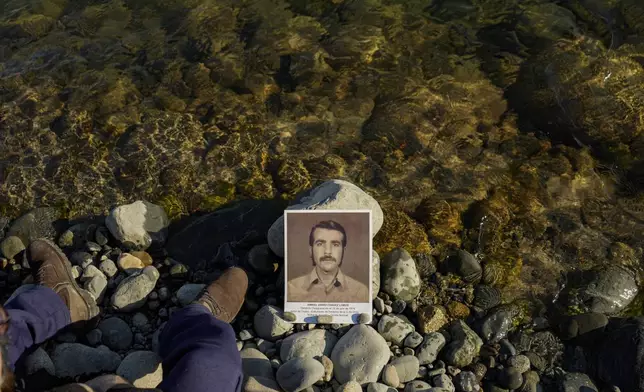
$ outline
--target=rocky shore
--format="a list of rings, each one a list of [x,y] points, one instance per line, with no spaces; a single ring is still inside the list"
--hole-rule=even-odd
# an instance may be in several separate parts
[[[614,264],[598,269],[569,272],[552,305],[537,297],[506,300],[495,280],[495,271],[466,249],[453,248],[443,260],[428,253],[411,253],[400,247],[380,255],[373,253],[373,320],[371,325],[291,324],[283,312],[283,259],[279,256],[281,209],[275,202],[247,200],[231,204],[217,211],[171,223],[162,207],[141,200],[113,208],[108,216],[69,221],[59,220],[55,208],[38,208],[13,221],[0,218],[2,265],[0,276],[3,299],[32,285],[24,250],[31,240],[42,236],[55,240],[71,260],[75,277],[102,308],[97,326],[83,334],[63,333],[25,358],[19,381],[21,391],[40,390],[74,380],[86,380],[95,375],[117,373],[139,387],[155,387],[163,377],[158,349],[158,333],[175,310],[191,302],[203,287],[229,265],[241,265],[249,272],[250,284],[245,305],[233,324],[242,359],[245,392],[300,391],[435,392],[572,391],[644,391],[642,364],[644,323],[641,319],[616,317],[638,296],[637,274],[629,265]],[[288,208],[345,209],[372,208],[375,232],[389,228],[376,199],[346,181],[332,180],[298,196]]]

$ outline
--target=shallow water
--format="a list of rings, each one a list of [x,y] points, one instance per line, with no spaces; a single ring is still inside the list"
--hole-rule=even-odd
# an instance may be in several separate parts
[[[0,7],[0,215],[14,217],[35,206],[55,205],[68,217],[107,212],[114,205],[142,198],[162,204],[173,218],[215,208],[239,198],[288,198],[329,178],[346,178],[372,193],[383,205],[387,223],[375,241],[380,252],[402,244],[412,252],[429,252],[440,259],[450,246],[460,246],[478,255],[486,266],[488,280],[504,288],[504,297],[555,295],[560,271],[614,262],[639,270],[644,242],[644,5],[638,0],[423,0],[396,1],[374,0],[235,0],[7,0]]]

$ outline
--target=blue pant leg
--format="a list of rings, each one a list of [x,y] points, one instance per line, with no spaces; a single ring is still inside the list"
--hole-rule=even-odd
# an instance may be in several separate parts
[[[241,357],[237,348],[234,330],[229,324],[217,319],[204,307],[198,304],[192,304],[174,313],[164,328],[160,336],[160,354],[163,361],[164,378],[159,388],[166,392],[207,392],[211,391],[222,392],[240,392],[242,385]]]
[[[4,306],[10,318],[8,330],[8,365],[13,371],[16,364],[24,352],[54,336],[59,331],[71,323],[69,310],[61,297],[52,290],[43,286],[36,286],[13,297]]]

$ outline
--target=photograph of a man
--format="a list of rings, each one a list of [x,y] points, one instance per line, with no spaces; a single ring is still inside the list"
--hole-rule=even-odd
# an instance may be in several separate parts
[[[290,240],[307,241],[308,247],[286,245],[293,253],[288,253],[287,302],[331,302],[350,303],[370,301],[369,276],[370,261],[369,242],[369,219],[358,215],[351,217],[338,214],[331,216],[322,216],[317,215],[307,217],[300,214],[291,214],[288,219],[298,219],[302,222],[288,226],[297,229]],[[349,275],[360,276],[358,279]]]

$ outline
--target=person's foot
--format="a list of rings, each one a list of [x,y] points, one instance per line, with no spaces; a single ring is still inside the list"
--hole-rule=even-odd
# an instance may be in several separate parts
[[[99,309],[95,301],[87,291],[81,289],[74,280],[71,269],[71,264],[63,252],[54,244],[50,240],[39,239],[32,242],[29,247],[29,262],[33,272],[36,283],[51,289],[61,297],[69,309],[72,323],[89,320],[95,318],[99,313]]]
[[[204,306],[217,318],[228,323],[232,321],[238,313],[243,304],[248,286],[248,279],[247,275],[243,269],[236,267],[232,267],[227,270],[216,280],[207,287],[199,298],[195,302]]]

